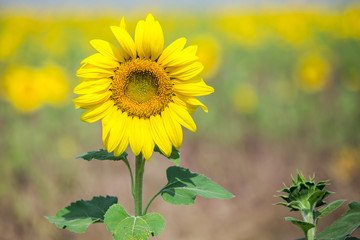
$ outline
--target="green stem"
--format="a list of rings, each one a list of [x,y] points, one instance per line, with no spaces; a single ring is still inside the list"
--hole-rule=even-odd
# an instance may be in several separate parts
[[[129,163],[127,159],[125,159],[124,162],[126,165],[129,171],[131,180],[131,192],[133,197],[135,196],[134,185],[134,180],[132,171]]]
[[[149,207],[153,200],[160,194],[163,189],[162,189],[154,195],[150,200],[146,206],[144,212],[144,216],[146,214]]]
[[[313,215],[313,211],[309,211],[307,212],[303,214],[302,214],[305,221],[309,223],[314,224]],[[316,227],[315,227],[313,228],[312,228],[307,232],[305,237],[307,237],[304,239],[309,240],[313,240],[315,239],[315,235]]]
[[[135,212],[135,216],[142,216],[142,194],[143,178],[145,161],[141,153],[137,156],[136,155],[135,168],[135,189],[134,200]]]

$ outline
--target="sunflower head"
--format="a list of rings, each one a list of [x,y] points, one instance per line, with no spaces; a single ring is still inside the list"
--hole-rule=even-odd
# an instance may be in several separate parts
[[[186,43],[186,38],[179,38],[164,49],[164,38],[160,24],[150,13],[146,19],[138,22],[136,26],[134,40],[127,31],[124,17],[121,21],[120,26],[112,26],[111,29],[117,40],[120,48],[106,41],[97,39],[89,42],[98,52],[83,60],[82,66],[76,73],[83,80],[73,91],[81,96],[73,100],[76,108],[87,109],[80,118],[86,122],[102,121],[104,147],[110,152],[114,151],[115,156],[122,154],[129,144],[135,155],[142,153],[145,159],[149,160],[156,144],[164,155],[169,156],[174,145],[178,150],[182,142],[182,126],[196,132],[196,126],[189,113],[193,113],[200,105],[206,113],[208,109],[195,97],[209,94],[213,92],[213,88],[207,86],[199,75],[203,68],[196,55],[197,46],[184,47]]]

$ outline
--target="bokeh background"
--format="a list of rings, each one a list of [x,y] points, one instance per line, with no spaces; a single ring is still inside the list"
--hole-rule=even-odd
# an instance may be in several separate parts
[[[20,239],[29,240],[113,239],[102,223],[90,226],[86,234],[74,234],[49,223],[44,217],[55,215],[56,211],[79,199],[90,199],[95,195],[115,195],[130,213],[133,206],[128,173],[123,163],[84,161],[73,158],[88,151],[102,148],[100,123],[89,124],[79,121],[82,110],[75,110],[71,99],[77,97],[71,91],[80,81],[75,75],[82,59],[95,52],[88,41],[97,37],[117,44],[108,27],[119,24],[123,15],[133,36],[136,21],[144,19],[150,11],[163,27],[166,45],[180,37],[186,37],[189,44],[197,44],[199,56],[205,66],[203,76],[206,82],[215,88],[215,93],[201,99],[209,108],[209,114],[199,109],[194,115],[199,132],[184,131],[184,141],[181,151],[181,165],[209,177],[237,196],[233,200],[199,199],[191,206],[173,206],[159,199],[155,200],[150,210],[161,213],[166,220],[165,230],[156,238],[160,240],[217,239],[242,240],[265,239],[287,240],[301,237],[303,233],[290,223],[284,221],[284,216],[301,217],[296,213],[290,213],[287,208],[272,205],[280,200],[274,197],[284,184],[290,185],[290,176],[300,171],[306,176],[316,176],[317,181],[330,179],[329,190],[335,192],[328,200],[345,199],[349,201],[360,201],[360,5],[355,1],[315,1],[262,1],[196,1],[118,1],[34,1],[0,1],[0,240]],[[155,153],[153,159],[146,164],[144,193],[145,203],[166,181],[165,170],[172,162]],[[344,206],[320,222],[320,231],[348,209]]]

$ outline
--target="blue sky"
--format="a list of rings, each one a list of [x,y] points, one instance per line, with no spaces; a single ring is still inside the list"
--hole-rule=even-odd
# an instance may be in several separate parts
[[[278,6],[295,5],[308,5],[310,6],[314,4],[319,5],[339,5],[350,2],[355,2],[356,0],[295,0],[227,0],[182,0],[178,1],[170,0],[154,0],[150,1],[142,0],[81,0],[10,0],[0,0],[0,7],[13,6],[17,6],[35,8],[44,8],[56,9],[60,7],[68,8],[69,7],[92,9],[100,7],[109,8],[119,8],[129,10],[142,9],[146,10],[159,9],[192,9],[198,11],[204,9],[225,8],[232,5],[256,7],[264,5],[274,5]]]

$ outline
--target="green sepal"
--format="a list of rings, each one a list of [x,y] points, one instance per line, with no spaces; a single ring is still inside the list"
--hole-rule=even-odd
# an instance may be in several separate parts
[[[288,204],[283,202],[279,202],[274,204],[275,205],[279,205],[288,207]]]
[[[101,149],[96,151],[91,151],[84,154],[76,157],[76,159],[81,158],[85,160],[90,161],[93,159],[100,160],[110,160],[117,161],[121,160],[126,161],[127,159],[127,155],[129,155],[125,152],[123,153],[119,156],[114,156],[114,154],[113,152],[109,153],[107,150]]]
[[[360,202],[353,202],[348,205],[350,209],[336,221],[323,231],[317,235],[317,239],[340,239],[340,240],[344,239],[358,228],[359,228],[360,224]]]
[[[175,163],[176,166],[179,166],[180,164],[180,154],[179,150],[177,150],[173,145],[172,147],[172,151],[170,156],[168,157],[166,156],[162,153],[157,145],[155,145],[154,151],[159,153],[166,157],[174,163]]]
[[[112,205],[117,203],[118,200],[117,197],[109,196],[104,197],[102,196],[98,196],[86,201],[82,200],[72,203],[68,206],[62,209],[57,212],[56,216],[52,217],[46,217],[50,222],[55,224],[58,228],[66,228],[73,232],[80,233],[84,233],[87,229],[90,224],[98,222],[103,222],[105,213]]]
[[[313,208],[319,201],[320,203],[326,193],[326,191],[320,190],[322,191],[317,191],[311,194],[307,200],[310,204],[310,209],[314,209]]]
[[[122,206],[117,203],[109,208],[105,215],[104,223],[109,231],[113,233],[114,240],[143,240],[147,239],[151,236],[157,236],[161,232],[162,232],[165,226],[165,221],[161,215],[157,213],[151,213],[144,216],[130,216]]]
[[[234,197],[234,195],[230,193],[220,186],[213,182],[208,178],[203,175],[198,174],[192,172],[187,169],[175,166],[167,168],[167,176],[168,182],[165,187],[162,188],[161,193],[162,198],[166,201],[172,204],[179,205],[193,205],[195,198],[199,195],[206,198],[211,198],[226,199]]]
[[[300,220],[290,217],[286,217],[285,220],[286,221],[290,221],[294,224],[301,228],[305,234],[306,235],[309,230],[315,227],[315,225],[311,223],[310,223]]]

